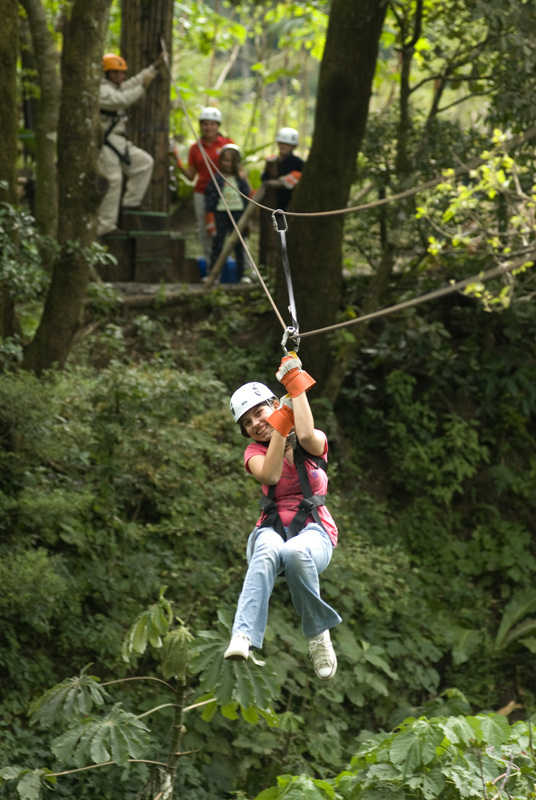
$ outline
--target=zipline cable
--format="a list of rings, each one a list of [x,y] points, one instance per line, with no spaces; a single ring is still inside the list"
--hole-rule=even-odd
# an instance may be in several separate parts
[[[359,323],[365,322],[395,313],[462,290],[473,284],[486,282],[494,278],[510,274],[519,269],[529,260],[536,259],[536,249],[528,252],[525,257],[512,264],[501,265],[458,282],[453,282],[448,286],[397,304],[353,319],[327,326],[323,328],[300,333],[300,337],[304,338],[341,329]]]

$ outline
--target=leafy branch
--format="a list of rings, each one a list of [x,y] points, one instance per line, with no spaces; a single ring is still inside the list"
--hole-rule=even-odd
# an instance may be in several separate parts
[[[245,720],[253,724],[262,719],[269,725],[276,726],[279,720],[270,706],[278,690],[274,675],[264,668],[263,663],[252,659],[244,664],[231,664],[222,658],[229,634],[229,621],[221,614],[219,630],[201,632],[196,638],[174,615],[172,607],[164,595],[164,586],[157,602],[138,615],[126,635],[122,649],[123,659],[129,663],[133,657],[144,654],[149,650],[157,658],[164,680],[155,676],[135,676],[100,682],[98,677],[88,674],[89,664],[76,676],[66,679],[49,690],[30,707],[30,723],[44,726],[67,725],[67,729],[52,742],[52,752],[58,761],[65,764],[74,763],[75,768],[55,772],[45,768],[32,770],[14,765],[0,770],[1,781],[17,780],[17,791],[22,800],[40,800],[42,788],[60,776],[111,765],[124,767],[131,763],[146,763],[154,766],[154,775],[138,796],[144,797],[154,791],[155,783],[167,800],[172,797],[179,757],[195,751],[182,751],[185,713],[202,708],[202,718],[209,722],[218,708],[227,719],[237,719],[239,709]],[[173,701],[159,704],[140,714],[124,710],[118,701],[107,712],[104,707],[110,696],[104,687],[133,680],[157,681],[173,694]],[[173,709],[172,733],[167,762],[156,761],[147,757],[151,731],[142,719],[167,708]],[[186,699],[191,692],[189,684],[194,675],[203,694],[187,706]],[[95,710],[103,712],[97,716]]]

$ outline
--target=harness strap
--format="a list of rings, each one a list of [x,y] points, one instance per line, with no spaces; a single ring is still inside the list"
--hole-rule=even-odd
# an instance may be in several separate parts
[[[131,164],[131,161],[127,146],[124,153],[122,153],[110,142],[108,138],[115,127],[124,117],[115,111],[112,111],[101,109],[100,114],[111,117],[109,125],[104,134],[104,144],[112,150],[118,157],[121,162],[126,164],[127,166]],[[116,134],[120,136],[125,134]]]
[[[325,505],[326,495],[312,495],[309,478],[306,467],[306,460],[310,459],[320,468],[327,472],[327,463],[319,456],[315,456],[304,450],[297,440],[294,450],[295,461],[303,497],[286,533],[279,515],[278,507],[274,500],[275,490],[275,485],[269,486],[268,495],[261,498],[260,504],[264,514],[261,525],[272,527],[285,541],[300,533],[306,523],[307,518],[311,515],[317,524],[324,528],[318,509],[319,506]]]

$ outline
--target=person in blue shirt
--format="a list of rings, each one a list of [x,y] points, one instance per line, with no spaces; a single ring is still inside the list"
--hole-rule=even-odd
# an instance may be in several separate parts
[[[298,131],[289,127],[284,127],[279,130],[276,139],[279,151],[278,155],[270,156],[266,161],[266,167],[261,177],[262,182],[267,187],[277,189],[277,208],[284,210],[288,207],[294,189],[301,177],[304,165],[304,161],[294,153],[294,149],[298,145],[299,139]]]

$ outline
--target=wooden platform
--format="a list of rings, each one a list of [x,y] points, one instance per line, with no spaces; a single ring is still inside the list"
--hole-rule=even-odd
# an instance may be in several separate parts
[[[186,241],[182,235],[168,230],[168,215],[158,212],[134,211],[123,211],[120,222],[124,233],[103,236],[100,240],[114,260],[101,261],[96,267],[98,275],[106,282],[117,283],[131,282],[149,284],[165,283],[169,284],[186,283],[201,283],[201,276],[197,260],[186,258]]]

